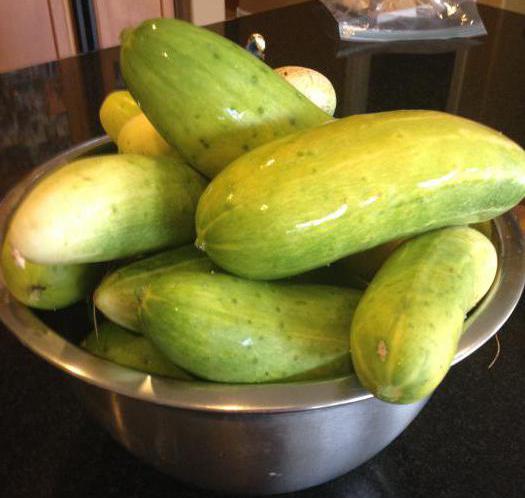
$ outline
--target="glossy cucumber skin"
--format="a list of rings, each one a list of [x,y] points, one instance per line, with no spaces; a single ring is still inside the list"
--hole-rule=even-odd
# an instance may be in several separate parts
[[[102,126],[115,144],[117,143],[120,132],[126,123],[135,116],[141,114],[140,108],[129,92],[126,90],[118,90],[107,95],[103,102],[99,111],[99,118]]]
[[[94,288],[102,273],[100,265],[83,264],[63,265],[40,265],[21,259],[13,249],[10,242],[8,234],[2,246],[1,261],[2,273],[7,287],[16,299],[29,307],[50,310],[55,310],[64,308],[87,297]]]
[[[166,251],[137,261],[119,268],[106,276],[97,288],[94,294],[94,302],[97,308],[110,320],[137,333],[141,332],[137,315],[138,303],[138,296],[142,287],[147,284],[156,276],[171,270],[185,271],[192,270],[210,271],[216,267],[207,256],[192,245]]]
[[[254,279],[275,279],[301,273],[386,242],[445,226],[473,223],[493,218],[517,204],[525,195],[525,152],[516,144],[496,131],[466,119],[435,111],[395,111],[383,113],[352,116],[266,144],[236,160],[210,183],[200,200],[197,211],[197,243],[218,265],[235,274]]]
[[[352,323],[350,335],[352,362],[361,383],[380,399],[394,403],[412,403],[430,395],[446,375],[457,349],[457,345],[462,332],[466,313],[486,294],[494,279],[497,268],[496,250],[490,241],[477,230],[467,227],[454,227],[441,229],[418,236],[402,244],[388,259],[371,282],[358,306]]]
[[[150,340],[143,336],[139,336],[109,321],[105,321],[87,336],[81,346],[95,355],[121,365],[151,374],[155,374],[183,380],[191,380],[194,378],[168,360],[153,344]]]
[[[208,177],[213,177],[234,159],[259,145],[296,131],[323,123],[332,119],[264,63],[236,44],[210,31],[177,19],[152,19],[143,23],[133,30],[127,30],[122,34],[121,68],[126,84],[144,112],[165,140],[179,150],[189,163]]]
[[[52,172],[37,183],[24,199],[14,214],[11,226],[11,243],[23,258],[42,264],[61,264],[88,263],[118,259],[164,248],[186,244],[195,238],[194,218],[197,201],[207,183],[203,177],[186,164],[172,158],[160,157],[149,157],[131,154],[113,154],[90,157],[72,162]]]
[[[354,310],[361,295],[359,291],[329,286],[258,282],[246,280],[219,272],[173,272],[164,273],[144,287],[140,297],[139,317],[143,331],[172,361],[199,377],[218,382],[253,383],[314,379],[347,374],[351,371],[348,332]]]

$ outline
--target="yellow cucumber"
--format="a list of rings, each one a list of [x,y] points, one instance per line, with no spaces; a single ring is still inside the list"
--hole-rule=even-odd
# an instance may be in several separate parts
[[[120,132],[117,143],[119,152],[124,153],[131,153],[156,156],[159,155],[164,155],[172,157],[180,161],[184,161],[180,153],[166,142],[159,134],[145,115],[142,112],[125,123]]]
[[[140,108],[129,92],[126,90],[118,90],[107,95],[103,102],[99,111],[99,117],[102,126],[115,144],[117,143],[119,134],[123,126],[133,117],[141,113]]]
[[[335,89],[329,79],[321,73],[310,68],[299,66],[282,66],[274,70],[283,77],[298,90],[317,106],[329,115],[333,116],[335,111],[337,101]]]

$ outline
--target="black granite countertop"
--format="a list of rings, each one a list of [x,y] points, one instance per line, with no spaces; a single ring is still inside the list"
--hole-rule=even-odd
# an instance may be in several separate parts
[[[251,32],[261,32],[268,42],[267,61],[271,66],[304,65],[320,70],[333,81],[338,97],[337,115],[404,108],[421,108],[445,110],[487,123],[525,146],[525,15],[479,6],[489,36],[480,39],[370,45],[339,42],[331,17],[317,1],[231,21],[211,28],[242,44]],[[525,497],[525,390],[525,303],[523,299],[500,332],[501,354],[489,369],[497,349],[494,339],[452,369],[419,416],[390,446],[356,470],[322,486],[289,495],[296,497]],[[5,327],[0,325],[0,497],[154,497],[169,496],[185,498],[216,496],[209,492],[192,489],[143,464],[115,442],[84,410],[70,388],[66,376],[23,347]],[[0,189],[3,194],[36,165],[67,148],[102,133],[98,120],[98,108],[106,93],[123,85],[118,68],[118,49],[111,49],[0,75]]]

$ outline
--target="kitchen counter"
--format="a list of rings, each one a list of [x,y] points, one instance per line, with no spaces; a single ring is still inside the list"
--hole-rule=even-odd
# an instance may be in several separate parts
[[[272,66],[301,65],[317,68],[333,81],[338,97],[337,115],[405,108],[428,108],[456,113],[496,127],[525,147],[525,15],[479,6],[489,35],[480,39],[368,45],[339,41],[333,21],[318,2],[309,2],[216,25],[211,28],[243,45],[251,32],[263,33],[268,44],[266,61]],[[287,495],[300,498],[363,497],[525,497],[525,399],[523,387],[525,376],[525,303],[523,299],[498,335],[502,350],[494,362],[497,346],[494,339],[452,369],[417,419],[385,450],[352,472],[322,486]],[[24,348],[4,326],[0,326],[0,496],[8,498],[23,497],[78,497],[156,497],[201,498],[218,495],[188,487],[140,462],[119,445],[88,416],[70,389],[66,376]],[[118,70],[118,49],[111,49],[0,75],[0,187],[2,195],[36,165],[68,147],[103,133],[98,120],[98,108],[107,92],[124,86]]]

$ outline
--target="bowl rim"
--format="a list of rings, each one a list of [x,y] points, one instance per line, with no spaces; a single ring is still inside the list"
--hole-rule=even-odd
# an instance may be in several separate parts
[[[138,400],[181,409],[245,414],[291,412],[339,406],[372,398],[372,394],[360,385],[355,375],[326,380],[263,384],[227,384],[199,381],[186,381],[148,374],[125,367],[95,356],[65,339],[46,325],[27,307],[17,301],[6,288],[4,277],[0,268],[0,319],[26,347],[51,364],[78,379],[94,386]],[[510,211],[493,220],[496,231],[495,243],[498,251],[498,270],[491,288],[466,321],[465,329],[452,364],[456,364],[477,350],[497,332],[509,317],[518,303],[525,284],[525,261],[522,234],[514,215]],[[73,160],[91,153],[101,153],[112,143],[108,136],[101,136],[82,143],[67,150],[35,168],[9,191],[0,203],[0,239],[2,243],[10,216],[26,192],[39,180],[51,171]]]

